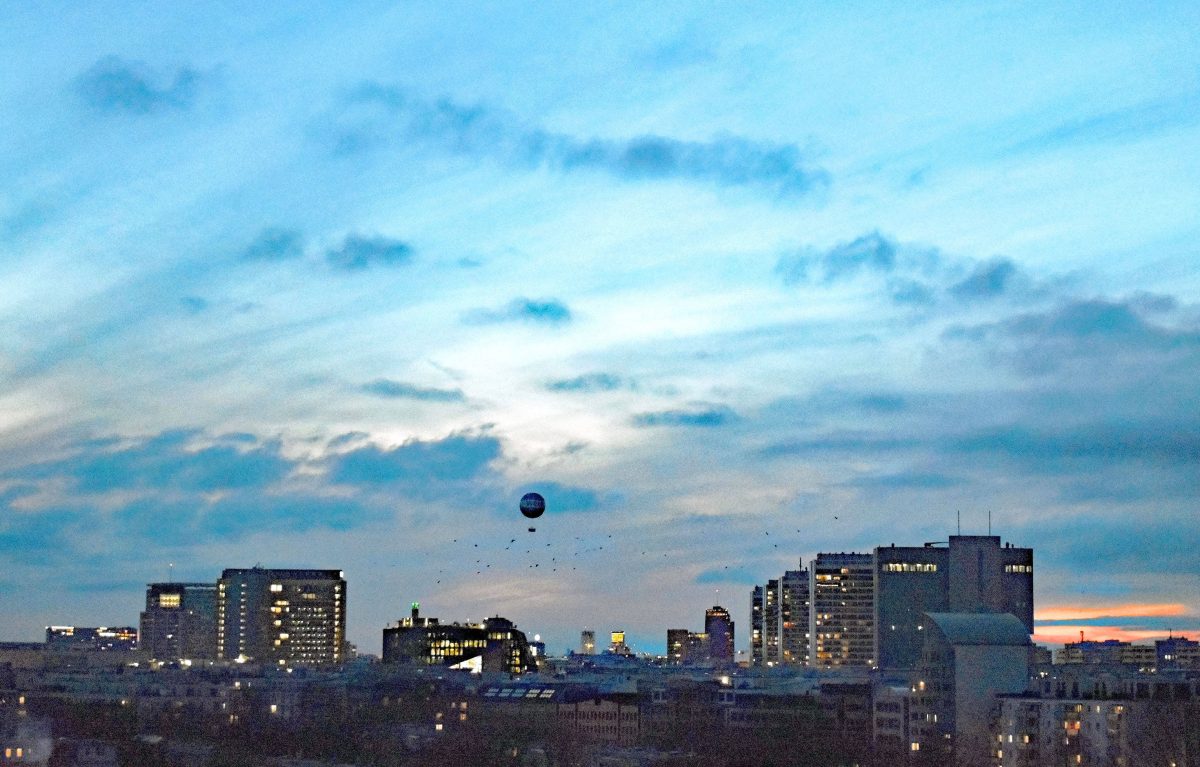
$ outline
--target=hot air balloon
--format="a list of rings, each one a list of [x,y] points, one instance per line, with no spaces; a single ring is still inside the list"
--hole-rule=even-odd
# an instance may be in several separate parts
[[[521,497],[519,507],[522,515],[529,519],[535,519],[541,516],[545,510],[546,505],[544,497],[538,493],[534,492],[530,492]],[[536,532],[536,527],[530,527],[528,532]]]

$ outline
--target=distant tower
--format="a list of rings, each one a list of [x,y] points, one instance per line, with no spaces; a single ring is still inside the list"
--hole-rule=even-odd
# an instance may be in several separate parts
[[[735,633],[735,627],[728,611],[720,606],[714,606],[706,611],[705,620],[705,633],[708,637],[710,658],[720,664],[730,664],[734,661]]]
[[[595,654],[595,632],[592,630],[584,630],[581,632],[580,647],[580,654],[585,655],[591,655]]]

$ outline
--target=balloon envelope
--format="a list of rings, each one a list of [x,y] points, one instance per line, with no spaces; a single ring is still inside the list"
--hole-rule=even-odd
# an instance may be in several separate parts
[[[520,511],[526,517],[532,519],[540,517],[545,509],[545,499],[539,494],[535,492],[531,492],[524,495],[520,501]]]

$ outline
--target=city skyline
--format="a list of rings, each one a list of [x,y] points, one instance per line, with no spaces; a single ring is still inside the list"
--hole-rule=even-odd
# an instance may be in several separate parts
[[[1180,2],[1133,9],[1115,3],[826,8],[711,6],[418,8],[363,2],[318,11],[183,4],[166,14],[131,4],[13,9],[0,33],[11,66],[0,78],[0,126],[8,139],[0,178],[0,602],[6,639],[37,639],[49,624],[131,625],[151,581],[213,581],[224,567],[340,568],[349,584],[348,639],[368,651],[413,600],[435,615],[506,616],[558,649],[577,645],[580,629],[625,629],[632,647],[661,646],[663,633],[716,603],[728,607],[748,646],[750,589],[825,553],[936,541],[988,529],[1035,551],[1036,637],[1141,639],[1200,631],[1200,388],[1200,187],[1200,8]],[[517,504],[531,490],[546,496],[546,510],[531,534]]]

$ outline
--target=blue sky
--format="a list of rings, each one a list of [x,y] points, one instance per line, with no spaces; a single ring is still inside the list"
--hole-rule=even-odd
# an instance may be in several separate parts
[[[206,3],[157,8],[81,4],[10,9],[0,35],[9,65],[0,73],[0,411],[0,600],[6,638],[36,638],[47,623],[134,623],[146,581],[214,578],[224,566],[342,567],[350,580],[350,639],[377,653],[381,629],[415,599],[446,620],[502,613],[562,649],[584,628],[628,630],[636,647],[661,648],[667,627],[697,628],[714,601],[732,609],[744,644],[750,587],[818,553],[945,539],[961,509],[966,533],[982,531],[988,510],[1004,539],[1035,548],[1037,601],[1069,629],[1072,609],[1115,631],[1200,630],[1200,301],[1200,13],[1193,4],[963,4],[712,5],[336,4],[304,8]],[[515,505],[525,490],[542,489],[551,510],[530,537]]]

